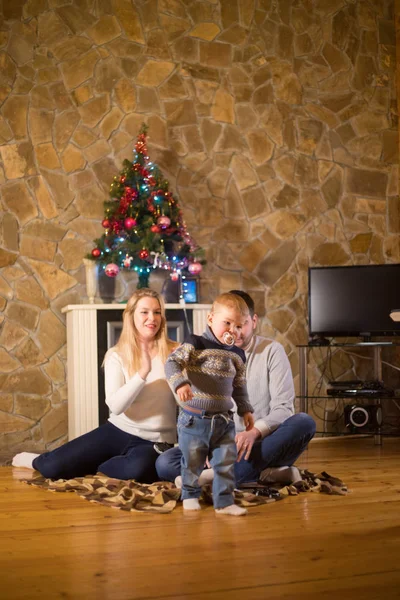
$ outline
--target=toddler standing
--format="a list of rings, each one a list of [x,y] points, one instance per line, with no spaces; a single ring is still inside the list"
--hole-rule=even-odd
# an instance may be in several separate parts
[[[214,473],[213,484],[213,501],[217,514],[244,515],[248,511],[234,504],[234,489],[235,485],[234,464],[237,457],[235,438],[235,427],[231,410],[233,406],[232,397],[237,406],[237,412],[243,418],[247,431],[253,427],[252,407],[248,399],[245,377],[245,356],[242,350],[234,346],[235,340],[249,314],[249,310],[242,297],[227,293],[217,297],[207,318],[207,327],[202,336],[192,335],[177,349],[167,359],[165,371],[169,385],[178,398],[178,403],[181,409],[178,419],[178,438],[182,456],[181,468],[183,509],[188,510],[200,510],[199,498],[201,493],[199,478],[208,457]]]

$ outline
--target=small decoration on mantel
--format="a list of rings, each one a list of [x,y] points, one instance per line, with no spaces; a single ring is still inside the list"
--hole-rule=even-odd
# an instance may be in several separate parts
[[[89,304],[93,304],[96,295],[97,287],[97,282],[96,273],[97,267],[95,263],[87,258],[86,257],[83,261],[85,267],[86,281],[86,287],[88,299]]]
[[[110,200],[104,202],[105,215],[102,224],[104,232],[101,238],[94,240],[95,247],[86,258],[96,262],[108,277],[116,277],[120,271],[133,270],[138,273],[138,288],[148,287],[150,274],[155,269],[164,269],[176,274],[178,278],[184,273],[198,274],[205,262],[203,249],[197,246],[187,229],[178,201],[169,190],[169,185],[158,167],[150,161],[147,152],[147,126],[143,123],[136,142],[133,161],[125,160],[119,176],[115,176],[110,191]]]

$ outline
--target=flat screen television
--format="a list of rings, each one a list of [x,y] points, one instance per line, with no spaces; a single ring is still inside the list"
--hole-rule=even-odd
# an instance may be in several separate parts
[[[366,342],[373,336],[383,337],[388,336],[400,336],[400,322],[394,322],[390,316],[391,310],[400,309],[400,264],[381,265],[314,267],[309,267],[309,332],[311,337],[362,337]]]

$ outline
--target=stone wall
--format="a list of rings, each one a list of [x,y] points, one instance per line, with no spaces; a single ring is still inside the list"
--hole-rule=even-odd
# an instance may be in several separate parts
[[[393,0],[45,0],[3,0],[0,30],[0,162],[1,201],[0,298],[1,320],[0,347],[0,453],[4,459],[21,449],[42,450],[55,447],[67,438],[67,410],[65,324],[61,309],[66,304],[85,301],[83,256],[92,246],[92,240],[100,234],[103,202],[124,158],[131,157],[136,134],[143,120],[150,126],[150,152],[180,198],[190,231],[207,252],[208,264],[202,275],[202,301],[209,301],[216,292],[241,287],[254,294],[262,320],[260,330],[284,343],[297,378],[296,344],[307,340],[306,315],[307,265],[400,262],[399,231],[397,113],[395,77],[395,31]],[[128,278],[118,279],[115,299],[123,300],[136,283]],[[339,375],[354,368],[351,357],[333,363]],[[317,360],[312,373],[318,378]]]

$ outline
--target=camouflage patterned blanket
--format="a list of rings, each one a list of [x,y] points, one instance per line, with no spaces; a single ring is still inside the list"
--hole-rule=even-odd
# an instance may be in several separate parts
[[[29,480],[23,480],[27,484],[54,492],[75,492],[86,500],[122,510],[131,511],[169,513],[174,509],[180,498],[180,490],[171,482],[158,482],[151,484],[141,484],[133,480],[121,480],[110,478],[100,473],[95,475],[66,480],[52,480],[39,476]],[[240,490],[235,490],[235,501],[239,506],[248,507],[277,501],[289,496],[296,496],[303,492],[313,492],[344,495],[348,493],[347,486],[339,479],[331,476],[325,472],[315,474],[306,470],[301,470],[302,480],[294,485],[282,486],[271,484],[252,483],[243,485]],[[212,504],[212,498],[211,485],[205,485],[202,491],[202,498],[205,503]]]

